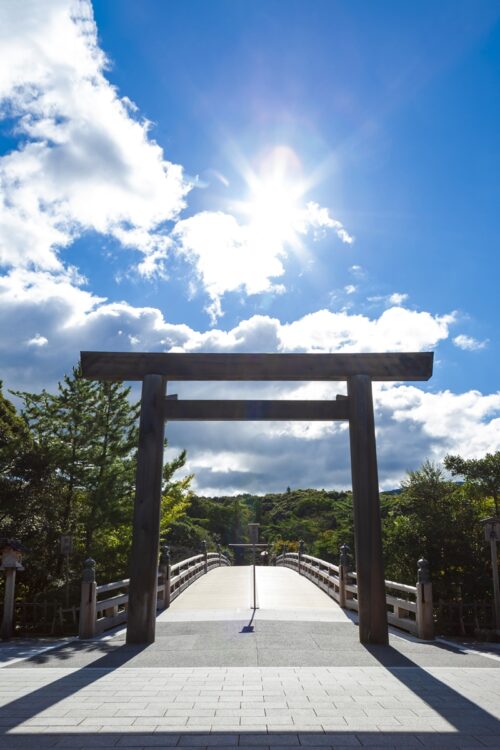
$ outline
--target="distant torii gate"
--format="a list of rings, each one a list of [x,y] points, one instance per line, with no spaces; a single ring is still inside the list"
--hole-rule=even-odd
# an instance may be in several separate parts
[[[432,376],[433,353],[318,354],[127,353],[81,352],[82,375],[88,379],[109,380],[142,380],[139,443],[133,530],[127,636],[127,643],[154,643],[157,596],[156,592],[159,543],[159,526],[165,420],[254,420],[349,421],[359,613],[360,642],[370,644],[387,644],[388,636],[382,552],[379,491],[372,392],[372,381],[426,381]],[[175,400],[166,398],[166,381],[340,381],[347,380],[348,396],[337,396],[335,401],[211,400]]]

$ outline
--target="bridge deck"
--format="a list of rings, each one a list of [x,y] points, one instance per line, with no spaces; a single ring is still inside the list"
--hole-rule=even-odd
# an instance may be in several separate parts
[[[194,583],[173,602],[170,608],[158,617],[158,623],[171,622],[205,620],[241,620],[250,619],[253,605],[253,583],[251,566],[217,568]],[[307,579],[285,567],[256,567],[257,608],[254,620],[337,622],[350,623],[350,619],[342,609],[325,593]]]

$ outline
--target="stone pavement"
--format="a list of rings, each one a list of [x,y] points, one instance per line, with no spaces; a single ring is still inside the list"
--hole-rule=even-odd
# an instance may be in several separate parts
[[[74,641],[0,668],[0,748],[164,748],[301,748],[455,748],[500,747],[500,659],[455,649],[441,643],[429,644],[393,632],[389,647],[365,647],[359,644],[357,627],[318,589],[289,570],[284,576],[267,575],[267,583],[260,582],[260,609],[250,625],[245,590],[239,603],[230,592],[214,600],[216,578],[226,586],[230,578],[212,573],[196,583],[213,589],[211,598],[188,598],[189,588],[159,620],[157,642],[145,648],[126,646],[123,632],[84,643]],[[302,609],[295,593],[285,596],[287,585],[308,587],[310,609]],[[267,619],[278,602],[282,620]],[[281,590],[280,598],[272,596],[272,577]],[[322,613],[323,619],[311,620],[311,611]],[[215,619],[215,612],[225,613],[225,619]],[[243,583],[245,571],[237,572]]]
[[[385,747],[423,747],[446,748],[500,747],[500,693],[499,670],[493,667],[459,668],[310,667],[262,668],[165,668],[71,669],[61,668],[30,670],[15,667],[1,671],[0,748],[69,747],[77,748],[104,747],[249,747],[280,748],[304,746],[310,748]]]

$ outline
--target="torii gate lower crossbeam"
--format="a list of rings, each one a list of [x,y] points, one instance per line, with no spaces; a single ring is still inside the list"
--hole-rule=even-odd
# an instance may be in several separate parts
[[[432,376],[433,353],[343,354],[218,354],[81,352],[81,365],[84,378],[107,380],[142,380],[139,443],[131,561],[127,643],[145,644],[153,642],[155,637],[157,570],[159,546],[159,528],[165,420],[326,420],[345,419],[349,420],[358,590],[360,642],[368,644],[387,644],[388,634],[382,551],[380,508],[372,388],[372,381],[428,380]],[[347,381],[348,396],[332,401],[170,401],[166,399],[167,380],[276,381]]]

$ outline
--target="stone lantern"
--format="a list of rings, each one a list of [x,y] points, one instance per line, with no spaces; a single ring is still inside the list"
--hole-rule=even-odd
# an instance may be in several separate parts
[[[15,585],[16,572],[25,570],[22,564],[22,553],[24,549],[20,543],[15,540],[4,538],[0,540],[0,558],[1,562],[0,569],[5,572],[5,580],[4,609],[0,633],[1,639],[8,639],[13,635],[14,617]]]
[[[500,588],[498,568],[497,543],[500,539],[500,517],[489,517],[482,520],[484,530],[485,540],[490,542],[491,562],[493,583],[494,605],[494,619],[497,634],[500,634]]]

